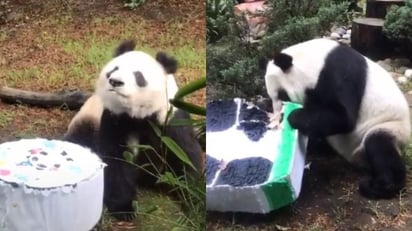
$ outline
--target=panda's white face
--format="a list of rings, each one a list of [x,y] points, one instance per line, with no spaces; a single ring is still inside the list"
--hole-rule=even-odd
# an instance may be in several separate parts
[[[116,114],[126,113],[134,118],[144,118],[150,116],[155,113],[158,114],[159,121],[165,118],[169,108],[168,95],[173,96],[177,90],[172,87],[168,86],[170,81],[164,69],[158,61],[148,54],[141,51],[130,51],[114,58],[105,65],[100,74],[97,84],[96,93],[101,97],[104,107]],[[172,92],[168,92],[168,88],[171,88]]]

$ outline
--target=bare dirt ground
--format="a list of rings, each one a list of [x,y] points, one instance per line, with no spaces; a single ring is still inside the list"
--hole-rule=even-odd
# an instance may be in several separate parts
[[[18,71],[35,66],[41,68],[41,73],[49,73],[54,74],[53,70],[47,70],[60,66],[64,66],[75,62],[75,58],[54,43],[44,44],[38,41],[46,33],[68,35],[72,39],[82,40],[92,32],[98,36],[107,37],[112,36],[119,41],[128,38],[122,37],[124,28],[130,25],[144,21],[150,30],[144,31],[146,46],[156,47],[156,36],[168,30],[168,24],[179,21],[181,26],[177,31],[176,36],[199,41],[194,45],[198,48],[204,47],[205,35],[204,4],[196,1],[169,1],[163,0],[149,1],[144,5],[132,11],[124,8],[122,0],[112,0],[108,1],[100,0],[85,1],[73,0],[66,1],[62,0],[47,1],[23,0],[0,0],[0,86],[12,86],[20,89],[36,91],[59,91],[63,89],[78,88],[84,90],[92,90],[93,82],[87,80],[95,78],[98,69],[91,65],[85,68],[85,81],[69,78],[52,82],[52,76],[48,79],[38,81],[29,79],[36,74],[27,75],[28,81],[10,80],[5,73],[10,70]],[[0,141],[5,141],[32,135],[39,135],[49,138],[61,137],[75,112],[59,109],[46,109],[16,105],[8,105],[0,102],[0,111],[4,114],[0,120],[0,124],[8,124],[0,128]],[[180,85],[204,74],[203,70],[188,68],[177,73],[177,80]],[[203,104],[205,96],[203,91],[192,96],[191,101]],[[112,18],[106,23],[96,23],[96,18]],[[139,31],[132,31],[132,37],[139,37]],[[174,41],[170,40],[168,46],[173,46]]]

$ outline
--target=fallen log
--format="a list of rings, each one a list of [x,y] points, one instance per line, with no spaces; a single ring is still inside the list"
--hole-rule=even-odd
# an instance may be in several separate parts
[[[22,104],[47,108],[54,107],[65,107],[71,110],[79,109],[83,104],[87,98],[91,96],[92,92],[86,92],[78,90],[64,90],[54,93],[46,93],[29,91],[23,90],[7,87],[2,87],[0,90],[0,98],[2,102],[10,104]]]

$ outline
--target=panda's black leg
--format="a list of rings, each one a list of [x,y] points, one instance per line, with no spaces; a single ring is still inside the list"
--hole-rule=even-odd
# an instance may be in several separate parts
[[[130,164],[126,163],[122,161],[111,159],[113,160],[104,160],[109,165],[105,168],[104,187],[104,203],[112,216],[119,220],[128,221],[132,220],[135,216],[134,210],[132,206],[132,202],[136,199],[136,167]]]
[[[202,155],[202,149],[200,144],[196,137],[195,133],[192,126],[186,125],[173,125],[168,127],[168,136],[174,140],[185,152],[196,169],[194,172],[201,173],[203,170],[205,164]],[[172,152],[171,154],[173,158],[170,158],[169,164],[171,164],[175,171],[177,172],[184,173],[180,171],[182,167],[182,161],[176,157]],[[178,120],[186,120],[190,119],[190,115],[186,112],[182,110],[178,110],[175,114],[171,121]],[[188,167],[187,170],[192,171]]]
[[[395,146],[393,138],[388,134],[383,132],[370,134],[364,142],[366,159],[370,167],[370,176],[360,182],[359,189],[360,194],[371,199],[387,199],[392,198],[404,188],[406,176],[406,168],[396,147]]]
[[[351,116],[344,112],[340,110],[336,110],[329,108],[319,107],[317,108],[305,108],[297,109],[290,113],[288,117],[288,121],[292,127],[299,130],[303,134],[310,136],[320,137],[324,137],[341,133],[345,133],[349,132],[354,129],[356,122],[355,116]]]

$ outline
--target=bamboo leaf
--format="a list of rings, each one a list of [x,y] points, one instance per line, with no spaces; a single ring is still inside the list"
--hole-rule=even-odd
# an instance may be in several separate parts
[[[148,120],[149,123],[153,129],[156,135],[159,137],[161,136],[161,131],[157,125],[152,122],[153,121]]]
[[[175,99],[179,99],[192,93],[196,91],[205,87],[206,87],[206,77],[202,77],[193,81],[192,81],[179,89],[174,98]]]
[[[206,116],[206,109],[203,107],[199,106],[183,101],[179,99],[173,99],[169,101],[172,104],[176,107],[186,111],[192,114],[200,115],[202,116]]]
[[[124,159],[128,162],[131,163],[135,163],[133,162],[134,156],[130,151],[129,153],[129,151],[125,151],[123,154]]]
[[[197,170],[196,169],[191,162],[188,157],[184,150],[173,140],[170,137],[162,136],[161,139],[164,144],[181,160],[185,163],[191,167],[195,170]]]

